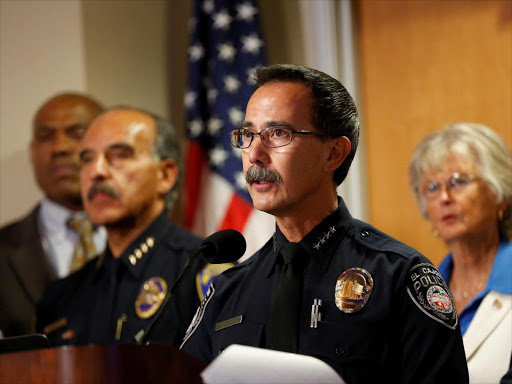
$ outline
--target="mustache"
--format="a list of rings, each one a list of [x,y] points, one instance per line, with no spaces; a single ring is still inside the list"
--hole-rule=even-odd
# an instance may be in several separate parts
[[[282,184],[282,179],[279,173],[271,170],[267,168],[253,165],[247,171],[245,177],[247,184],[249,184],[260,181],[264,181],[273,182],[278,184]]]
[[[116,190],[107,184],[103,182],[96,182],[89,190],[87,196],[88,201],[92,200],[96,194],[100,193],[104,193],[111,196],[115,198],[119,198],[120,197],[120,193]]]

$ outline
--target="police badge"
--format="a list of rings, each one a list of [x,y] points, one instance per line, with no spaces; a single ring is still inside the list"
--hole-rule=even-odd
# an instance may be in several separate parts
[[[135,302],[135,310],[139,318],[146,319],[152,316],[158,310],[165,298],[167,293],[167,284],[163,278],[159,277],[152,277],[144,282],[142,286],[139,294]]]
[[[411,268],[407,281],[407,291],[410,297],[420,310],[433,319],[441,323],[451,329],[455,329],[459,320],[448,288],[442,277],[435,267],[426,263],[421,263]]]
[[[335,302],[337,307],[342,311],[346,313],[352,313],[361,310],[367,302],[372,292],[374,282],[370,273],[366,270],[362,268],[350,268],[343,272],[338,278],[335,289]]]

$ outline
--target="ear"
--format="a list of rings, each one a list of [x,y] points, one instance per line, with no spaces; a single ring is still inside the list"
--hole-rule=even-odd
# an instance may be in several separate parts
[[[158,167],[158,184],[157,191],[161,196],[165,195],[173,188],[176,183],[178,177],[179,171],[178,164],[174,160],[170,159],[164,159],[159,162]]]
[[[335,171],[343,162],[346,158],[350,152],[351,148],[351,142],[347,137],[343,136],[335,138],[331,141],[329,141],[330,145],[330,151],[327,159],[324,166],[324,170],[329,171]]]
[[[498,209],[498,212],[502,211],[502,215],[506,211],[509,205],[509,201],[504,197],[503,197],[501,202],[497,205]]]

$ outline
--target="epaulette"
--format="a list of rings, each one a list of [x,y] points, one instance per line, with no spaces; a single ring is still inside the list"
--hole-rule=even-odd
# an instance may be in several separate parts
[[[390,236],[370,225],[361,221],[354,219],[353,222],[353,226],[351,229],[355,240],[360,243],[369,248],[378,251],[392,252],[407,257],[420,254],[419,252],[409,246]]]

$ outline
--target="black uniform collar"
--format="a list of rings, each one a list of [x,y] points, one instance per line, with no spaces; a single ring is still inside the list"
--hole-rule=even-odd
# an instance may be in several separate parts
[[[144,232],[133,241],[121,255],[118,259],[119,264],[123,264],[128,271],[136,278],[140,278],[144,270],[144,267],[157,245],[160,241],[165,233],[170,228],[170,223],[165,211],[165,209],[147,228]],[[108,246],[105,252],[105,263],[98,262],[97,268],[102,267],[102,264],[110,264],[106,260],[113,258],[113,257]]]
[[[320,268],[324,271],[327,269],[334,251],[351,224],[352,218],[342,198],[338,195],[338,206],[335,210],[304,237],[300,243],[308,253],[313,260],[320,264]],[[272,240],[272,246],[275,257],[273,262],[269,264],[266,273],[267,277],[270,274],[276,262],[280,250],[285,244],[289,242],[276,223],[276,231]]]

